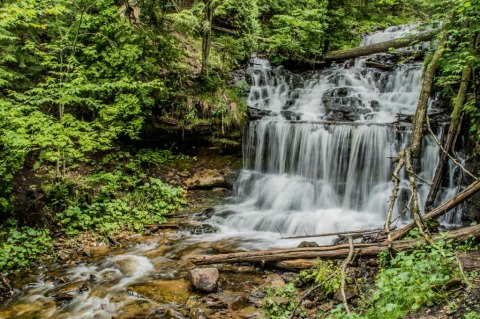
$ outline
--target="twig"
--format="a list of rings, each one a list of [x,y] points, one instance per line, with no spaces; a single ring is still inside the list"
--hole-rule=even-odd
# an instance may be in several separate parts
[[[468,279],[466,274],[465,274],[463,266],[460,260],[457,255],[455,257],[457,261],[459,269],[464,281],[468,287],[472,287],[473,286],[471,282]]]
[[[432,186],[432,184],[433,183],[429,182],[417,174],[418,173],[413,172],[413,174],[416,178],[430,186]]]
[[[460,163],[452,156],[445,149],[438,140],[432,129],[430,125],[429,117],[427,115],[426,120],[426,121],[428,129],[434,140],[441,150],[443,152],[464,172],[475,180],[479,180],[478,177],[473,174],[469,171]]]
[[[319,284],[311,288],[304,293],[301,297],[292,311],[291,315],[290,315],[289,319],[293,319],[298,308],[305,299],[312,293],[319,288],[320,288],[329,280],[334,277],[338,274],[338,270],[337,272],[333,272],[328,276]]]
[[[345,287],[346,271],[348,266],[351,262],[353,257],[354,252],[354,248],[353,241],[352,237],[347,237],[349,244],[349,252],[347,257],[343,262],[341,268],[341,293],[345,309],[348,314],[351,314],[350,307],[349,309],[347,298],[346,299]]]

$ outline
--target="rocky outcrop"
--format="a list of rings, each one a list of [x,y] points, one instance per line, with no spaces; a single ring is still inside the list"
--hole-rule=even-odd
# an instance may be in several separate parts
[[[197,268],[189,271],[188,274],[189,278],[194,288],[199,291],[209,293],[217,291],[218,285],[219,272],[217,268]]]
[[[270,116],[272,112],[270,111],[272,110],[259,109],[261,108],[248,107],[248,116],[250,120],[258,120],[266,116]]]
[[[326,91],[322,98],[322,101],[325,108],[325,112],[327,115],[325,119],[329,121],[354,121],[360,119],[360,115],[364,115],[373,111],[372,109],[366,105],[364,103],[359,97],[355,96],[353,89],[344,87],[339,88],[336,88]]]
[[[189,189],[211,189],[219,187],[226,188],[231,188],[232,185],[227,181],[223,173],[216,169],[204,169],[198,171],[194,173],[192,177],[188,178],[185,182],[186,187]]]

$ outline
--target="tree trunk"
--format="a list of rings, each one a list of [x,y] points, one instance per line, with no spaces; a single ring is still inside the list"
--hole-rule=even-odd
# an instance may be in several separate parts
[[[467,66],[463,71],[459,90],[455,101],[454,108],[451,115],[451,120],[444,148],[446,152],[440,151],[440,157],[429,193],[425,205],[425,211],[429,211],[433,205],[442,182],[448,161],[448,153],[452,152],[455,146],[454,143],[460,127],[460,118],[468,87],[468,81],[472,70],[470,66]]]
[[[187,260],[197,265],[202,265],[222,263],[265,263],[286,261],[286,260],[322,258],[327,259],[337,259],[347,257],[350,252],[349,244],[345,244],[334,246],[325,246],[310,248],[304,248],[282,249],[235,253],[210,256],[202,256],[192,257]],[[354,253],[357,256],[377,256],[380,252],[391,249],[398,251],[412,250],[418,247],[419,243],[423,242],[422,238],[417,240],[404,240],[394,241],[390,243],[386,242],[366,244],[355,244]],[[449,232],[445,234],[435,236],[433,239],[455,240],[460,241],[468,239],[471,236],[480,236],[480,225],[476,225]]]
[[[445,46],[445,35],[443,35],[433,56],[424,73],[422,86],[414,120],[413,127],[411,146],[410,146],[413,158],[417,158],[420,154],[425,118],[427,111],[429,99],[432,91],[433,81],[436,72],[438,60],[442,57]]]
[[[213,16],[215,8],[214,4],[212,4],[212,0],[204,0],[205,6],[204,12],[205,16],[205,23],[202,27],[202,57],[201,74],[205,76],[208,75],[208,63],[211,45],[211,38],[212,28]]]

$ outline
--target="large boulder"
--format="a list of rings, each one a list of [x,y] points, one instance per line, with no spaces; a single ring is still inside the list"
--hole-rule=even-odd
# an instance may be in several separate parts
[[[185,183],[188,189],[212,189],[218,187],[231,187],[226,180],[224,175],[219,170],[215,169],[204,169],[198,171],[191,177],[186,180]]]
[[[198,268],[191,270],[189,270],[188,275],[191,282],[195,289],[199,291],[209,293],[214,292],[218,289],[218,284],[219,272],[217,268]]]

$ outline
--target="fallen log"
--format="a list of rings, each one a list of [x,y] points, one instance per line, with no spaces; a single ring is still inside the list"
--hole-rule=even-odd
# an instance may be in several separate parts
[[[196,265],[202,265],[222,263],[259,263],[278,262],[297,259],[313,259],[317,258],[330,259],[346,258],[350,252],[350,244],[343,244],[341,245],[335,245],[306,248],[279,249],[234,253],[209,256],[193,256],[186,259]],[[359,256],[377,256],[380,252],[391,249],[395,251],[414,250],[420,243],[424,243],[423,239],[416,240],[401,240],[390,242],[385,242],[366,244],[355,244],[354,253]],[[439,235],[433,236],[433,240],[441,238],[447,240],[455,240],[460,241],[465,240],[472,236],[480,236],[480,225],[467,227],[448,232],[444,235]]]
[[[444,214],[450,210],[454,208],[468,199],[480,190],[480,181],[475,181],[467,187],[461,192],[426,214],[422,217],[423,221],[424,221],[438,217]],[[408,234],[415,226],[415,222],[413,222],[398,230],[393,233],[391,238],[393,241],[398,240],[402,238]]]
[[[438,33],[438,29],[433,31],[425,32],[408,36],[401,38],[383,42],[350,49],[340,50],[328,52],[324,57],[325,61],[341,60],[359,57],[383,52],[387,52],[391,49],[408,47],[418,43],[429,41]]]
[[[312,238],[320,237],[339,236],[352,236],[356,238],[360,238],[364,235],[370,235],[380,233],[384,231],[384,230],[380,228],[378,229],[361,230],[349,231],[338,232],[326,233],[319,234],[303,235],[297,236],[283,237],[280,239],[293,239]]]

